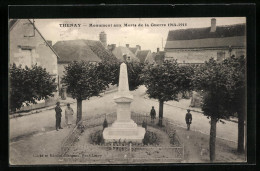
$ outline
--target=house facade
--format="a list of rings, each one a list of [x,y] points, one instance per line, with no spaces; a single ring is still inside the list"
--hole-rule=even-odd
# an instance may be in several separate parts
[[[34,22],[28,19],[10,19],[9,22],[9,64],[13,64],[20,65],[23,67],[27,66],[30,67],[37,63],[38,66],[41,66],[54,77],[58,84],[58,73],[57,60],[59,57],[57,53],[54,50],[51,45],[51,41],[47,41],[42,35],[39,30],[35,27]],[[54,96],[42,101],[38,101],[38,104],[23,107],[21,110],[28,110],[51,105],[55,103],[58,97],[58,93],[54,91]]]
[[[246,25],[244,24],[229,25],[223,26],[217,26],[217,21],[213,18],[211,21],[211,27],[186,29],[176,30],[169,31],[165,48],[165,60],[169,60],[176,59],[178,63],[189,64],[199,64],[203,63],[211,58],[213,58],[218,61],[221,61],[233,55],[238,56],[242,55],[246,56]]]

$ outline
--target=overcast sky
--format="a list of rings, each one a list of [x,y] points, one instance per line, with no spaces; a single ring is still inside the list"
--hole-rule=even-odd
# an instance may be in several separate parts
[[[107,35],[107,44],[115,44],[118,46],[125,46],[125,44],[130,44],[130,47],[134,47],[139,44],[143,50],[151,50],[152,52],[156,51],[156,47],[162,48],[165,44],[169,30],[193,28],[206,27],[210,27],[211,23],[211,18],[128,18],[108,19],[104,19],[98,18],[100,19],[35,19],[35,24],[42,34],[47,40],[52,40],[54,45],[57,41],[64,40],[84,39],[93,40],[99,40],[99,33],[104,30]],[[220,18],[216,17],[217,26],[224,25],[229,25],[242,23],[246,23],[246,18],[242,17],[225,17]],[[113,25],[112,27],[89,27],[89,24],[109,24]],[[60,24],[81,24],[81,27],[61,27]],[[184,26],[168,26],[168,23],[172,23],[177,25],[180,23],[184,23]],[[135,24],[136,27],[132,26],[124,27],[124,23],[131,24]],[[153,24],[166,24],[166,26],[150,26]],[[121,24],[121,27],[115,27],[114,28],[114,24]],[[145,23],[149,25],[149,27],[145,27]],[[138,26],[139,24],[143,24],[143,27]]]

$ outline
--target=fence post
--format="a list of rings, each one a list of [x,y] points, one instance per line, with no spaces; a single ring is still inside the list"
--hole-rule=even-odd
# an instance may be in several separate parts
[[[130,150],[130,155],[131,157],[132,147],[132,143],[130,143],[130,147],[129,152]]]
[[[183,152],[182,157],[184,160],[184,143],[183,146]]]

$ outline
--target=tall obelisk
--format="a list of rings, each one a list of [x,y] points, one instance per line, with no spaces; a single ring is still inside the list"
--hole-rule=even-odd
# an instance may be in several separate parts
[[[119,140],[128,142],[130,141],[135,142],[139,142],[141,143],[144,137],[145,131],[145,129],[141,127],[138,127],[136,123],[131,119],[131,116],[130,105],[133,100],[133,96],[134,95],[130,94],[129,88],[127,71],[127,67],[125,63],[120,64],[120,69],[119,84],[118,91],[114,98],[115,103],[117,103],[117,120],[113,123],[111,127],[105,128],[103,132],[103,137],[107,143],[108,142],[119,141]]]

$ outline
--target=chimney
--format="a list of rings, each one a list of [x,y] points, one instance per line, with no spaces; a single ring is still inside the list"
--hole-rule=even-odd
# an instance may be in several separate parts
[[[126,44],[126,47],[129,48],[129,44]]]
[[[138,50],[141,50],[141,46],[140,45],[136,45],[136,48],[138,48]]]
[[[157,48],[157,54],[159,52],[159,48]]]
[[[100,42],[102,43],[105,48],[107,48],[107,36],[105,32],[103,30],[101,33],[100,31],[99,38]]]
[[[116,47],[116,44],[111,44],[112,45],[112,49],[113,51]]]
[[[216,20],[217,19],[213,18],[211,20],[211,27],[210,32],[215,32],[216,30]]]
[[[50,40],[46,40],[49,45],[52,46],[52,41]]]

